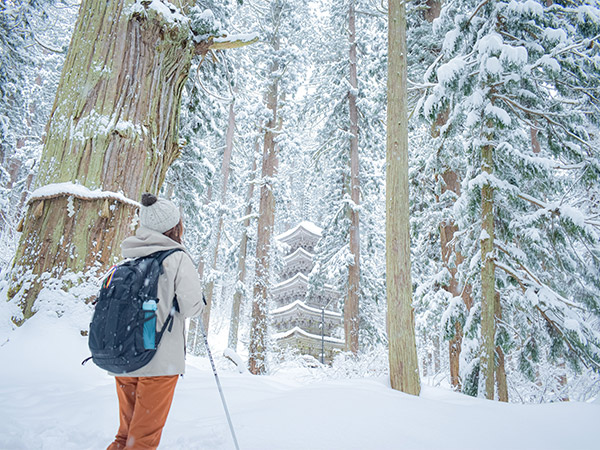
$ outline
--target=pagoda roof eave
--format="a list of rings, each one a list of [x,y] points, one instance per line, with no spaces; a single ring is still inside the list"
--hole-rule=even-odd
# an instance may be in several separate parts
[[[290,311],[297,310],[304,310],[308,312],[320,315],[322,314],[322,309],[312,307],[307,305],[301,300],[296,300],[288,305],[275,309],[269,313],[273,316],[280,315]],[[329,318],[341,318],[343,313],[328,310],[325,310],[325,316]]]
[[[279,283],[272,287],[271,294],[274,295],[286,289],[299,285],[303,287],[308,287],[308,277],[300,272],[292,277]],[[325,291],[331,294],[338,294],[338,293],[333,286],[325,284],[323,287]]]
[[[271,292],[274,293],[288,287],[292,287],[298,284],[305,286],[309,285],[308,284],[308,277],[300,272],[296,274],[296,275],[273,286]]]
[[[283,257],[284,262],[287,264],[291,263],[299,259],[309,260],[311,263],[315,255],[305,250],[301,247],[298,247],[294,252],[288,255]]]
[[[314,224],[308,221],[304,221],[299,224],[293,228],[275,237],[276,240],[286,243],[293,240],[293,238],[304,233],[312,237],[316,240],[320,239],[322,235],[322,229]]]
[[[305,331],[298,327],[295,327],[285,332],[273,334],[273,338],[276,340],[280,340],[284,339],[289,338],[295,335],[299,335],[299,336],[310,340],[314,340],[319,342],[322,340],[329,343],[333,344],[344,345],[345,341],[341,339],[326,336],[322,337],[322,336],[309,333]]]

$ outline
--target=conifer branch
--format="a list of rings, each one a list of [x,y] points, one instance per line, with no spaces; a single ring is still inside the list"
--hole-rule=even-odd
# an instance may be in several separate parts
[[[550,318],[548,314],[548,310],[545,311],[538,305],[533,306],[552,329],[553,329],[561,336],[562,340],[567,346],[572,354],[576,355],[585,367],[593,366],[596,370],[600,370],[600,363],[597,362],[595,358],[584,350],[578,351],[579,347],[578,345],[576,349],[571,340],[556,321]],[[531,284],[531,281],[521,277],[513,270],[507,266],[497,261],[496,260],[495,266],[501,269],[513,277],[519,284],[523,292],[526,292],[525,284]],[[555,295],[555,298],[564,302],[564,299],[552,291]],[[584,309],[566,302],[566,304],[584,311]],[[539,287],[549,288],[543,284]]]
[[[34,35],[33,34],[33,38],[35,42],[35,43],[44,49],[51,52],[59,54],[64,54],[65,52],[61,49],[55,49],[47,46],[38,40],[36,36]]]
[[[514,112],[515,108],[516,108],[524,112],[543,118],[551,124],[556,126],[562,129],[567,135],[571,137],[590,150],[594,148],[586,141],[581,138],[570,131],[562,124],[550,118],[550,114],[545,112],[531,109],[526,107],[507,97],[503,95],[493,94],[492,97],[503,101],[508,104]]]
[[[473,13],[468,20],[466,24],[466,26],[470,25],[471,22],[481,9],[488,3],[489,3],[489,0],[484,0],[479,4]]]
[[[559,207],[554,208],[544,202],[533,197],[527,194],[521,193],[517,193],[518,198],[526,201],[540,208],[557,215],[561,217],[561,212]],[[585,224],[592,226],[596,228],[600,228],[600,222],[592,220],[588,217],[583,219]]]
[[[521,263],[517,261],[521,270],[526,273],[529,279],[523,277],[517,274],[516,270],[509,267],[496,259],[495,262],[496,266],[513,276],[520,286],[524,293],[526,290],[526,286],[529,285],[539,289],[543,288],[551,291],[555,298],[566,305],[584,312],[589,312],[584,308],[571,302],[555,292],[549,287],[535,276],[530,270]],[[494,246],[512,259],[513,255],[496,240],[495,240]]]

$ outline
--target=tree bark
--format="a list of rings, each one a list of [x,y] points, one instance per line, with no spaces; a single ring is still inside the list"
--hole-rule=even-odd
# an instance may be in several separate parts
[[[359,305],[360,283],[360,248],[359,215],[358,207],[360,200],[360,192],[358,146],[358,114],[356,101],[357,79],[357,69],[356,65],[357,59],[354,1],[350,1],[349,10],[349,32],[350,48],[349,52],[350,68],[349,82],[352,89],[348,92],[349,100],[350,124],[350,171],[351,177],[350,182],[352,206],[349,211],[351,222],[349,235],[350,239],[350,251],[353,255],[353,262],[348,267],[348,283],[347,294],[344,306],[345,350],[357,355],[359,344]]]
[[[481,251],[481,289],[482,293],[481,306],[481,327],[482,345],[481,372],[485,378],[486,399],[494,400],[495,350],[495,321],[494,317],[495,301],[495,278],[494,249],[493,245],[494,237],[493,187],[486,182],[481,189],[482,216]],[[489,174],[493,172],[493,146],[485,145],[482,149],[482,171]]]
[[[506,374],[505,367],[505,357],[502,349],[500,346],[496,346],[496,352],[498,363],[496,370],[496,378],[499,402],[508,402],[508,391]],[[502,320],[502,312],[500,298],[500,293],[496,291],[495,298],[495,322]]]
[[[275,202],[273,191],[273,180],[277,164],[277,160],[275,136],[275,128],[278,122],[278,78],[274,76],[279,69],[279,62],[275,58],[272,63],[270,72],[274,77],[271,85],[267,94],[267,107],[272,114],[266,125],[263,148],[262,169],[262,184],[260,192],[260,199],[257,235],[255,281],[253,292],[253,299],[249,351],[249,368],[252,374],[264,374],[266,370],[267,318],[268,308],[268,291],[270,267],[270,254],[273,231]],[[271,42],[274,52],[279,51],[280,45],[279,35],[275,34]],[[279,21],[281,5],[274,5],[276,21]]]
[[[570,401],[568,389],[568,382],[566,370],[566,364],[564,360],[559,363],[558,367],[562,370],[562,374],[558,378],[559,385],[562,389],[561,396],[559,397],[559,401],[566,402]]]
[[[242,236],[240,242],[240,250],[237,269],[238,277],[233,300],[228,343],[228,347],[236,350],[238,342],[238,335],[240,314],[243,292],[243,286],[245,281],[246,271],[247,244],[248,242],[248,230],[250,223],[250,216],[252,212],[252,200],[254,192],[254,179],[256,171],[256,159],[255,155],[258,151],[258,139],[256,145],[256,151],[253,156],[252,173],[248,188],[246,199],[246,210],[245,208]]]
[[[442,262],[443,266],[447,269],[451,277],[449,283],[443,288],[447,291],[454,297],[461,296],[457,278],[457,266],[463,262],[462,254],[456,251],[453,244],[454,234],[459,230],[452,220],[448,222],[445,221],[440,224],[440,239]],[[462,336],[463,332],[461,324],[458,321],[454,323],[455,334],[449,343],[449,351],[450,373],[451,384],[454,389],[460,391],[461,385],[459,374],[459,362],[462,345]],[[451,170],[447,170],[442,176],[443,181],[441,191],[442,194],[448,191],[454,192],[458,197],[460,194],[460,185],[457,173]],[[454,264],[450,264],[453,258],[454,255]]]
[[[460,378],[460,355],[462,348],[462,325],[458,321],[454,323],[455,331],[455,335],[449,342],[449,355],[450,377],[451,385],[453,389],[460,392],[462,387],[462,384]]]
[[[393,389],[416,395],[420,394],[420,384],[416,346],[410,265],[409,195],[408,188],[408,139],[407,116],[407,93],[406,89],[407,75],[406,21],[405,2],[401,0],[388,0],[388,76],[387,87],[388,97],[387,132],[386,217],[386,273],[387,295],[387,322],[389,346],[390,380]]]
[[[214,174],[208,186],[207,194],[204,202],[204,206],[207,207],[211,203],[213,194]],[[204,271],[206,263],[205,259],[203,254],[201,254],[197,270],[198,271],[198,275],[201,281],[205,280],[204,279]]]
[[[541,146],[537,137],[538,133],[537,129],[533,127],[530,127],[530,133],[531,139],[532,151],[537,154],[541,152]]]
[[[65,63],[49,122],[36,187],[63,182],[79,183],[89,188],[124,193],[128,198],[138,199],[143,191],[158,192],[169,166],[179,154],[177,130],[182,89],[187,78],[194,49],[188,25],[170,21],[154,9],[132,10],[133,0],[100,2],[83,0]],[[135,211],[131,204],[112,199],[69,199],[66,194],[52,198],[32,201],[27,212],[22,236],[15,260],[10,297],[18,294],[25,318],[32,316],[34,300],[41,288],[41,276],[59,277],[68,272],[80,273],[98,263],[105,268],[119,257],[120,249],[118,243],[132,231],[130,227]]]
[[[222,178],[221,197],[221,205],[224,206],[226,200],[231,158],[233,147],[233,139],[235,127],[235,119],[234,100],[229,104],[229,112],[228,125],[226,133],[226,139],[221,171]],[[210,317],[214,288],[214,280],[210,280],[205,289],[206,297],[206,306],[203,315],[203,322],[208,333],[209,327]],[[213,271],[216,270],[223,224],[223,214],[219,210],[219,218],[217,226],[215,244],[213,252],[212,267]]]
[[[433,20],[439,17],[441,11],[442,1],[440,0],[427,0],[426,5],[427,7],[424,14],[425,19],[429,22],[433,22]]]
[[[201,345],[203,340],[202,336],[201,329],[198,325],[198,321],[203,319],[201,317],[190,318],[188,334],[187,347],[189,352],[196,355],[202,352],[202,346],[199,350],[199,345]],[[197,269],[198,276],[204,286],[204,271],[206,263],[205,260],[205,252],[201,252]],[[214,179],[214,173],[208,185],[207,194],[204,200],[204,206],[207,207],[212,200]],[[204,297],[204,288],[202,294]],[[209,331],[205,328],[207,332]]]

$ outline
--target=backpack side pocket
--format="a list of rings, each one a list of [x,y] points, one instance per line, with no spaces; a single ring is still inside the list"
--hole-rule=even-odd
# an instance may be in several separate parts
[[[142,307],[144,316],[143,337],[144,345],[144,349],[156,349],[156,316],[157,304],[156,300],[147,300],[143,302]]]

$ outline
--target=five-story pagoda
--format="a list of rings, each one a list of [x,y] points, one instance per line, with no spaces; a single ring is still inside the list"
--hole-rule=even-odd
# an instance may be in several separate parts
[[[337,352],[344,349],[344,340],[332,337],[333,333],[342,325],[342,315],[338,310],[338,294],[331,286],[325,285],[321,292],[308,296],[308,275],[313,268],[314,248],[321,236],[321,229],[312,223],[304,221],[288,231],[276,237],[278,241],[287,245],[289,250],[284,258],[284,268],[281,273],[281,281],[271,289],[271,296],[277,308],[270,312],[271,322],[276,332],[274,338],[279,345],[295,347],[303,354],[311,355],[322,362],[329,363]]]

